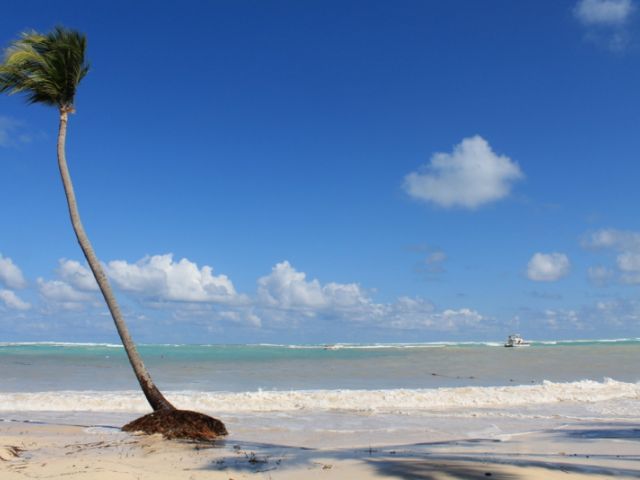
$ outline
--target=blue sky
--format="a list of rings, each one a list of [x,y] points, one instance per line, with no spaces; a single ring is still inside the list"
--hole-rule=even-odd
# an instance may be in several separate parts
[[[534,339],[640,337],[640,280],[639,163],[640,5],[637,0],[483,1],[379,1],[284,1],[90,2],[33,2],[11,6],[0,19],[0,40],[4,46],[26,29],[47,30],[60,23],[87,33],[92,70],[80,85],[66,151],[85,226],[111,278],[136,339],[143,342],[250,342],[420,341],[501,339],[514,330]],[[87,270],[69,223],[55,157],[57,114],[52,108],[26,105],[21,97],[0,97],[0,150],[2,225],[0,240],[0,340],[112,341],[116,333]]]

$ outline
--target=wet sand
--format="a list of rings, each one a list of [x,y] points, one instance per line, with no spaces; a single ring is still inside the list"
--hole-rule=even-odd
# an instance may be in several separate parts
[[[276,479],[363,479],[386,478],[419,479],[448,479],[491,478],[495,479],[616,478],[640,478],[640,425],[634,422],[584,422],[560,428],[494,438],[468,438],[448,440],[385,444],[383,437],[376,447],[331,447],[340,443],[326,431],[313,447],[286,433],[277,441],[262,443],[249,435],[230,436],[213,444],[168,441],[156,436],[129,435],[111,427],[5,421],[0,423],[0,476],[3,480],[31,478],[140,479],[214,479],[235,480],[247,478]],[[312,432],[306,432],[306,438],[313,438]]]

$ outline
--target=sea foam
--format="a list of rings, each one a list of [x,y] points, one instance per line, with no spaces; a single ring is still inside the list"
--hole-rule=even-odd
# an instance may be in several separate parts
[[[491,409],[561,403],[587,404],[615,400],[640,399],[640,383],[629,383],[606,379],[602,382],[587,380],[563,383],[545,382],[541,384],[498,387],[471,387],[420,389],[356,390],[310,390],[225,392],[167,391],[166,396],[181,408],[224,413],[278,412],[299,411],[333,411],[383,413],[445,412],[466,409]],[[17,393],[0,393],[0,411],[90,411],[113,412],[146,412],[149,408],[140,391],[119,391],[111,392],[89,391],[57,391],[51,392]]]

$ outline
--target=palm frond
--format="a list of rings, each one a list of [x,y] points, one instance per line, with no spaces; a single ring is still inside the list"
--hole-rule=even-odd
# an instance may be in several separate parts
[[[24,33],[5,50],[4,62],[0,66],[0,93],[6,92],[10,94],[25,93],[28,103],[42,103],[63,108],[72,108],[77,88],[80,82],[89,71],[89,66],[85,59],[86,39],[85,34],[63,27],[56,27],[51,33],[43,34],[33,31]]]

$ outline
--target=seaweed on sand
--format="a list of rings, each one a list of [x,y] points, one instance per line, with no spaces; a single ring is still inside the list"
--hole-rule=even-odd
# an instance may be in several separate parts
[[[142,432],[146,434],[160,434],[169,439],[208,440],[214,440],[221,436],[227,435],[227,431],[224,424],[219,420],[204,414],[188,410],[168,409],[160,409],[137,419],[123,426],[122,430],[128,432]]]

